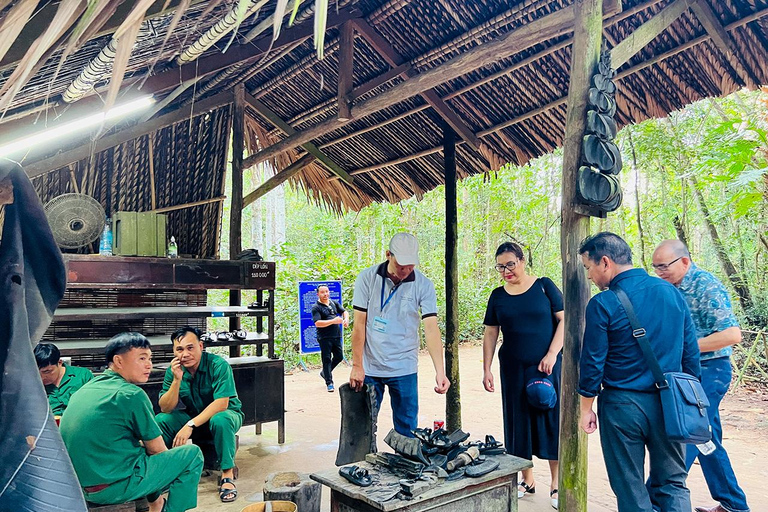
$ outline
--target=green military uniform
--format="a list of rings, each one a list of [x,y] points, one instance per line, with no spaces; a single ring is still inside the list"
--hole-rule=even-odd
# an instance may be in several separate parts
[[[183,375],[179,390],[179,399],[185,407],[184,411],[177,409],[168,413],[159,413],[156,418],[167,446],[171,446],[177,433],[190,420],[199,414],[216,399],[229,398],[228,409],[212,416],[206,425],[194,427],[191,439],[196,444],[212,438],[220,469],[225,470],[235,467],[236,434],[242,425],[243,417],[231,367],[224,358],[204,351],[194,376],[183,366]],[[160,396],[164,395],[170,388],[173,382],[173,371],[169,367],[165,373],[163,385]]]
[[[145,497],[154,502],[164,491],[169,491],[165,512],[182,512],[196,507],[198,482],[202,471],[203,459],[199,447],[190,445],[149,456],[139,441],[152,440],[162,435],[155,420],[151,404],[145,392],[112,370],[108,370],[83,386],[71,399],[61,419],[60,431],[87,500],[99,504],[115,504]],[[106,485],[102,490],[93,489]]]
[[[94,378],[91,371],[85,368],[64,365],[65,371],[58,386],[52,384],[44,386],[53,415],[61,416],[68,404],[71,396],[86,383]]]

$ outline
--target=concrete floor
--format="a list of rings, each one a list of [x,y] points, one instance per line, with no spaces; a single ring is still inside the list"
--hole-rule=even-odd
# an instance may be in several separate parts
[[[260,501],[264,480],[272,472],[292,471],[310,473],[334,468],[340,425],[340,405],[337,393],[328,393],[316,369],[309,372],[295,371],[285,377],[286,397],[286,439],[283,445],[277,444],[277,423],[264,424],[261,436],[255,436],[253,425],[240,430],[240,447],[237,460],[241,475],[237,482],[240,495],[235,503],[221,504],[216,491],[216,475],[203,478],[199,487],[197,511],[216,512],[239,511],[251,502]],[[480,346],[462,346],[460,351],[463,429],[471,434],[471,439],[481,439],[488,433],[503,441],[500,393],[486,393],[482,387],[482,351]],[[757,436],[755,431],[731,428],[726,423],[727,447],[740,481],[746,492],[753,512],[768,510],[768,488],[765,484],[768,474],[764,461],[768,453],[768,440],[764,430]],[[598,435],[589,436],[589,512],[612,512],[616,510],[615,499],[610,489],[601,454]],[[431,426],[434,419],[444,419],[445,398],[434,393],[434,374],[429,356],[425,353],[420,356],[420,426]],[[548,495],[550,477],[547,463],[534,459],[534,471],[538,492],[520,501],[519,512],[551,512]],[[694,506],[714,506],[699,469],[694,465],[689,480]],[[390,406],[386,395],[379,418],[379,448],[384,451],[391,451],[382,439],[392,426]],[[342,363],[333,373],[337,386],[347,381],[350,369]],[[756,414],[754,410],[740,409],[738,402],[726,402],[724,407],[734,415]],[[322,512],[330,511],[330,493],[323,489]]]

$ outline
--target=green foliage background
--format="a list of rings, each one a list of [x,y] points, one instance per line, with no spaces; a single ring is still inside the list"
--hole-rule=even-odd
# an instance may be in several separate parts
[[[768,176],[765,93],[738,93],[722,100],[699,102],[662,120],[652,120],[623,129],[616,139],[623,153],[624,169],[620,175],[624,192],[624,205],[605,220],[592,219],[592,232],[607,230],[623,235],[633,248],[636,265],[649,268],[654,247],[663,239],[676,237],[674,218],[678,217],[686,233],[694,260],[726,281],[691,183],[697,181],[726,251],[750,287],[755,305],[752,318],[768,318],[768,286],[765,279],[768,247],[760,238],[768,239]],[[351,304],[353,280],[361,269],[383,261],[389,238],[399,230],[417,234],[421,244],[422,271],[435,282],[442,321],[444,310],[444,187],[440,186],[419,200],[413,198],[397,204],[374,204],[361,211],[337,216],[308,200],[303,192],[286,188],[286,242],[273,250],[277,262],[276,335],[279,354],[291,363],[297,360],[298,337],[297,284],[300,280],[341,279],[344,283],[344,306]],[[531,274],[550,277],[558,284],[561,279],[560,230],[561,151],[557,151],[522,166],[508,165],[496,173],[468,178],[458,184],[459,227],[459,303],[461,340],[480,339],[484,309],[491,290],[502,283],[492,270],[494,250],[500,242],[513,238],[529,248]],[[227,257],[228,203],[222,233],[222,258]],[[209,292],[211,303],[226,303],[225,293]],[[243,229],[243,248],[253,246],[248,229]],[[245,208],[243,226],[250,225],[253,207]],[[745,319],[745,311],[737,305],[737,313]],[[246,329],[254,327],[245,319]]]

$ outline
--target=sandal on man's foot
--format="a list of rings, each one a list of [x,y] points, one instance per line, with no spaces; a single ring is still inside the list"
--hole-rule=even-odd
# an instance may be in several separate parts
[[[234,483],[234,480],[230,478],[222,478],[219,483],[219,490],[220,500],[225,503],[233,502],[237,499],[238,493]],[[223,485],[226,484],[231,484],[234,488],[224,488]]]
[[[341,467],[338,473],[352,483],[364,487],[369,487],[372,483],[372,479],[367,470],[355,465],[350,466]]]
[[[535,484],[529,485],[524,481],[518,482],[518,499],[522,498],[527,494],[535,494]]]
[[[555,490],[550,491],[550,499],[551,505],[554,509],[558,510],[559,500],[557,494],[558,496],[558,489],[553,489]]]

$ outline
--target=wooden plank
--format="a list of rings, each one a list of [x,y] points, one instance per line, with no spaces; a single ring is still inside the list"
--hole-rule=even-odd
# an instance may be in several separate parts
[[[584,314],[590,294],[590,288],[578,252],[579,243],[588,235],[590,219],[575,212],[577,177],[581,159],[582,138],[585,132],[588,93],[592,75],[597,68],[602,39],[602,0],[580,0],[575,5],[577,23],[575,27],[573,47],[580,50],[572,52],[566,123],[563,150],[561,248],[563,266],[563,293],[565,302],[568,306],[565,311],[565,329],[560,397],[560,431],[559,458],[562,468],[569,468],[559,473],[559,510],[565,512],[587,512],[587,444],[586,435],[580,427],[580,397],[578,393],[580,346],[585,324]]]
[[[627,62],[633,56],[647,45],[665,30],[685,12],[695,0],[676,0],[673,3],[666,7],[656,15],[635,30],[615,47],[611,50],[611,58],[612,66],[617,69]]]
[[[132,307],[94,308],[58,308],[54,314],[54,320],[59,321],[65,320],[69,321],[82,320],[120,319],[161,318],[210,317],[237,317],[263,315],[268,313],[268,308],[251,309],[244,306],[231,306],[202,306]]]
[[[301,158],[271,177],[243,199],[243,208],[248,206],[275,188],[289,179],[300,171],[305,167],[317,159],[314,155],[307,153]]]
[[[749,67],[744,66],[736,51],[736,45],[708,3],[704,0],[698,0],[691,5],[691,9],[697,17],[702,25],[710,36],[717,47],[723,52],[743,83],[749,88],[754,90],[760,85],[760,81],[754,74]]]
[[[351,119],[351,104],[354,99],[351,96],[353,85],[354,43],[354,26],[351,21],[347,21],[340,27],[339,46],[338,83],[337,103],[338,101],[338,119],[347,120]]]
[[[507,33],[495,40],[477,46],[464,53],[387,90],[381,94],[361,102],[352,109],[353,118],[358,119],[379,111],[437,86],[524,50],[540,42],[572,32],[574,11],[572,5],[537,19]],[[253,155],[246,160],[246,165],[250,167],[339,128],[350,122],[332,118],[304,131],[295,134]]]
[[[242,250],[242,220],[243,198],[243,162],[245,146],[245,85],[241,83],[235,86],[234,92],[232,138],[232,150],[233,154],[231,167],[232,175],[229,241],[229,250],[230,258],[234,259]],[[229,292],[229,306],[241,306],[241,290],[232,288]],[[240,319],[235,317],[229,320],[230,333],[240,329],[241,325]],[[230,347],[229,357],[240,357],[240,347]]]
[[[258,113],[265,119],[289,136],[293,135],[298,132],[264,104],[246,92],[245,98],[247,103]],[[301,145],[305,150],[311,154],[327,168],[331,172],[352,186],[354,179],[342,168],[332,160],[313,143],[308,142]],[[248,159],[245,159],[244,166],[249,167]]]
[[[220,196],[213,198],[205,199],[187,203],[175,205],[159,208],[154,208],[150,211],[157,213],[165,213],[170,211],[174,211],[208,204],[221,202],[225,200],[227,196]]]
[[[232,102],[232,92],[226,91],[182,108],[159,117],[146,123],[141,123],[127,127],[111,135],[98,139],[95,143],[91,143],[90,139],[82,145],[47,158],[23,165],[28,177],[37,176],[60,168],[88,157],[93,153],[100,152],[123,143],[145,135],[151,134],[158,130],[228,104]]]
[[[462,427],[459,364],[459,339],[458,288],[459,284],[458,271],[458,255],[457,251],[458,241],[456,149],[456,134],[446,122],[443,126],[443,147],[445,178],[445,294],[446,306],[445,329],[445,372],[451,383],[446,396],[446,428],[449,432]]]

